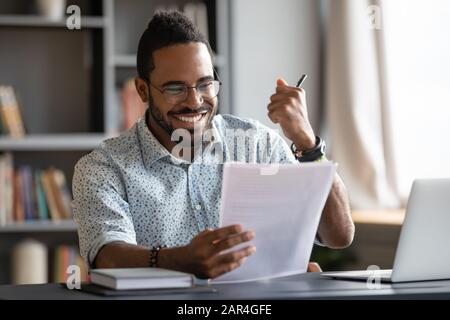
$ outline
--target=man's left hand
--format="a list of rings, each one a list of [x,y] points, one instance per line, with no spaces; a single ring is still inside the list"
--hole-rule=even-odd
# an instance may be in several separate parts
[[[268,105],[268,115],[272,122],[280,124],[281,127],[285,136],[293,142],[298,150],[305,150],[312,149],[315,145],[315,135],[308,118],[305,91],[304,89],[290,86],[282,79],[278,79],[277,82],[276,93],[270,97],[270,102]]]

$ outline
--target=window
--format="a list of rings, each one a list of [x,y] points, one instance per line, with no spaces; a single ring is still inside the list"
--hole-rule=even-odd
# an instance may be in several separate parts
[[[393,144],[396,151],[396,165],[400,190],[403,196],[408,194],[413,179],[418,178],[450,177],[450,40],[450,0],[396,0],[383,2],[383,23],[385,42],[387,78],[389,86],[388,95],[392,112],[393,136]]]

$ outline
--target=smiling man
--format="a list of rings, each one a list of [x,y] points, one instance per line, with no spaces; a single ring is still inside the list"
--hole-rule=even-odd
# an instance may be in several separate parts
[[[104,141],[99,148],[77,162],[73,181],[74,217],[78,224],[81,253],[91,267],[159,267],[189,272],[203,278],[213,278],[239,267],[256,249],[250,244],[234,250],[234,246],[253,240],[254,233],[237,225],[218,228],[223,162],[234,161],[261,163],[299,163],[297,158],[278,134],[255,121],[217,113],[220,81],[213,67],[209,44],[188,19],[178,12],[156,14],[141,37],[137,56],[138,76],[135,81],[137,90],[142,100],[148,104],[147,113],[132,128],[117,137]],[[304,155],[300,160],[320,160],[316,151],[322,148],[321,139],[315,136],[308,120],[305,93],[302,89],[289,86],[280,79],[268,106],[268,116],[274,122],[279,124],[284,133]],[[354,231],[345,187],[337,174],[322,215],[317,237],[322,244],[332,248],[346,247],[351,243]],[[233,133],[245,133],[242,140]],[[178,152],[179,144],[184,147]]]

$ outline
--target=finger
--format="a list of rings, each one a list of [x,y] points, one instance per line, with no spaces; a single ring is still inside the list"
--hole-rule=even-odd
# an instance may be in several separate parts
[[[238,261],[243,258],[247,257],[255,253],[256,251],[256,247],[251,245],[241,249],[231,252],[220,254],[213,257],[211,261],[211,265],[215,266],[219,266],[223,264],[233,263]]]
[[[204,235],[204,241],[207,243],[211,243],[215,240],[220,240],[229,236],[235,234],[242,232],[242,225],[236,224],[216,229]]]
[[[275,102],[277,103],[272,103],[268,104],[267,109],[269,112],[273,112],[279,109],[280,107],[285,106],[286,106],[286,102]]]
[[[319,264],[315,262],[310,262],[308,263],[307,272],[322,272],[322,270]]]
[[[276,85],[276,93],[278,93],[282,92],[285,88],[286,87],[288,86],[287,82],[284,79],[280,78],[278,80],[277,78]]]
[[[281,87],[284,86],[288,86],[288,83],[282,78],[278,78],[276,84],[277,82],[277,86]]]
[[[199,233],[198,236],[206,234],[212,231],[214,229],[210,228],[208,228],[204,230]]]
[[[289,107],[284,104],[280,104],[282,105],[271,106],[268,112],[268,116],[270,120],[275,123],[279,123],[284,120],[291,119],[296,113],[297,112],[290,107]]]
[[[212,272],[212,278],[215,278],[226,273],[230,272],[239,267],[245,262],[246,258],[242,258],[242,259],[236,262],[234,262],[226,264],[221,265],[215,268]]]
[[[270,101],[272,102],[276,102],[284,99],[287,97],[284,94],[276,93],[270,96]]]
[[[304,95],[306,91],[302,88],[289,86],[277,86],[276,89],[276,93],[279,94],[292,93],[290,94],[300,95],[298,94]]]
[[[297,109],[283,102],[279,102],[281,103],[272,104],[267,107],[268,111],[271,115],[273,117],[279,120],[280,120],[280,117],[284,117],[289,116]]]
[[[267,107],[269,111],[276,108],[277,105],[292,105],[297,106],[295,105],[301,104],[301,99],[295,94],[290,93],[288,94],[276,94],[276,97],[271,97],[271,100]]]
[[[253,231],[247,231],[234,235],[230,236],[227,238],[218,242],[213,249],[213,251],[219,253],[242,243],[247,242],[253,239],[255,235]]]
[[[268,112],[268,116],[271,121],[276,124],[279,122],[278,116],[274,115],[274,113],[275,112],[272,111]]]
[[[277,109],[280,106],[292,106],[296,108],[305,109],[306,109],[306,105],[307,104],[303,103],[302,98],[298,96],[295,94],[286,94],[281,96],[283,97],[279,99],[277,97],[277,101],[273,101],[268,104],[267,107],[268,111],[272,111]]]

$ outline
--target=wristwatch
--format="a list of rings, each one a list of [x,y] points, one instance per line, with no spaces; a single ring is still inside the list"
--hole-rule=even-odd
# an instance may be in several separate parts
[[[299,162],[311,162],[319,160],[325,156],[326,146],[325,141],[318,136],[316,136],[316,142],[315,146],[311,149],[305,150],[304,151],[296,150],[295,144],[293,142],[291,145],[291,149],[294,155]]]

